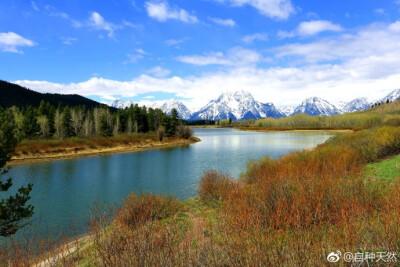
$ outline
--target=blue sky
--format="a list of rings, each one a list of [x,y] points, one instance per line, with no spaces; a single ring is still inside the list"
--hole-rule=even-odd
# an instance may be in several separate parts
[[[273,102],[279,105],[297,104],[308,96],[318,96],[334,102],[364,96],[374,99],[382,97],[392,90],[400,87],[400,0],[379,1],[305,0],[156,0],[141,1],[123,0],[118,1],[88,0],[49,1],[45,0],[1,0],[0,8],[0,79],[16,82],[42,92],[76,93],[107,102],[120,97],[137,101],[153,101],[175,98],[184,100],[190,107],[198,108],[225,91],[248,90],[260,101]]]

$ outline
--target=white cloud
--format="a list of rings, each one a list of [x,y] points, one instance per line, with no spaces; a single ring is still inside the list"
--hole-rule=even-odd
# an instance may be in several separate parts
[[[216,24],[228,27],[232,27],[236,26],[236,24],[234,20],[230,19],[213,18],[209,18],[212,22],[216,23]]]
[[[149,95],[142,98],[145,99],[154,99],[155,97],[156,96]]]
[[[267,41],[268,39],[268,34],[266,33],[254,33],[256,34],[248,35],[244,36],[242,39],[243,42],[248,43],[252,43],[256,40],[261,41]]]
[[[176,58],[178,61],[194,65],[202,66],[209,65],[219,65],[236,66],[240,66],[258,63],[258,62],[265,61],[261,54],[255,51],[238,47],[234,47],[225,54],[221,52],[209,52],[202,55],[196,55],[180,56]]]
[[[341,26],[337,24],[333,24],[332,22],[323,20],[315,20],[313,21],[301,22],[295,30],[290,32],[284,31],[278,31],[277,34],[278,38],[282,39],[287,38],[292,38],[298,36],[304,37],[308,36],[312,36],[322,32],[328,31],[339,32],[344,30]]]
[[[249,5],[255,8],[263,15],[271,18],[280,19],[287,19],[290,15],[295,13],[295,10],[290,0],[213,0],[219,2],[226,2],[232,5],[232,6],[236,6],[241,7],[239,6]]]
[[[308,36],[317,34],[321,32],[327,31],[331,31],[338,32],[344,30],[341,26],[337,24],[333,24],[332,22],[323,20],[314,20],[316,21],[312,21],[304,22],[300,23],[297,29],[297,33],[301,36]]]
[[[400,20],[391,24],[373,24],[360,29],[355,35],[345,34],[308,43],[297,43],[286,45],[273,49],[277,57],[285,57],[289,56],[296,57],[303,61],[310,62],[320,62],[336,60],[348,60],[354,58],[366,58],[381,57],[385,60],[386,56],[388,60],[394,56],[400,60],[400,54],[396,51],[400,51]]]
[[[108,32],[108,36],[111,38],[112,38],[114,34],[114,30],[120,28],[120,26],[114,24],[106,21],[99,13],[95,12],[91,12],[87,26],[96,30],[103,30]]]
[[[389,30],[395,33],[400,33],[400,21],[397,21],[397,22],[390,24],[388,28]]]
[[[377,14],[381,15],[385,13],[385,9],[381,8],[377,8],[379,9],[375,9],[374,12]]]
[[[182,21],[188,23],[196,23],[198,22],[198,18],[194,15],[190,15],[186,10],[176,7],[170,7],[168,3],[165,1],[147,1],[149,2],[145,2],[145,7],[149,16],[161,22],[164,22],[170,19],[173,19]]]
[[[5,33],[0,33],[0,50],[4,52],[23,53],[21,50],[18,50],[18,46],[19,47],[27,46],[30,47],[35,45],[35,42],[34,42],[19,35],[13,32],[9,32]]]
[[[171,72],[170,70],[163,68],[159,66],[157,66],[147,71],[147,73],[154,75],[156,77],[164,77],[168,76]]]

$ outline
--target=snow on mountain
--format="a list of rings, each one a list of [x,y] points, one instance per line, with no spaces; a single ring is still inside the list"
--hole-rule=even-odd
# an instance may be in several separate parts
[[[328,116],[338,114],[340,113],[340,110],[335,107],[334,105],[323,99],[316,97],[312,97],[306,99],[296,108],[292,114],[292,115],[301,113],[305,113],[312,116],[319,115],[323,114],[321,115]]]
[[[255,119],[266,117],[273,117],[278,118],[286,116],[274,107],[276,106],[271,103],[264,104],[254,100],[253,96],[249,92],[241,91],[236,92],[230,92],[221,94],[217,100],[212,100],[205,106],[191,116],[190,120],[217,120],[230,118],[234,120]]]
[[[342,101],[337,101],[339,102],[335,102],[331,103],[341,112],[339,113],[344,113],[344,107],[350,102]]]
[[[190,118],[191,114],[190,110],[180,101],[179,101],[172,99],[165,102],[161,101],[155,101],[153,102],[145,103],[146,107],[155,109],[156,108],[162,109],[161,110],[165,113],[169,115],[174,107],[178,112],[179,117],[186,120]],[[118,108],[123,108],[130,107],[130,105],[134,105],[137,104],[130,100],[126,100],[116,99],[118,100],[115,100],[111,103],[111,107]],[[139,106],[143,106],[144,103],[139,103]]]
[[[372,104],[373,103],[366,98],[364,97],[360,98],[356,98],[349,102],[341,109],[343,113],[353,112],[356,111],[361,111],[370,108]]]
[[[400,89],[397,89],[393,91],[379,101],[380,102],[386,102],[388,100],[391,102],[398,100],[400,97]]]
[[[175,108],[177,110],[179,117],[185,120],[188,120],[191,116],[192,114],[190,110],[180,101],[173,99],[170,100],[162,104],[159,108],[165,113],[169,115],[171,114],[173,108]]]
[[[294,112],[295,108],[295,107],[287,105],[288,106],[285,106],[277,107],[278,110],[286,116],[289,116]]]
[[[135,105],[134,101],[128,100],[117,99],[113,101],[110,105],[110,106],[115,108],[122,109],[126,107],[130,107],[131,105]]]

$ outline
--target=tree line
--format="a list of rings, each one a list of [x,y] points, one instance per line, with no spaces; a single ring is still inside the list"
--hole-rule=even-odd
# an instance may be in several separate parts
[[[120,134],[141,133],[145,133],[150,131],[157,132],[161,140],[164,135],[168,137],[175,136],[178,132],[178,127],[184,123],[179,117],[177,112],[174,108],[169,116],[160,109],[147,108],[144,106],[132,105],[124,109],[120,109],[116,112],[111,111],[108,106],[89,108],[82,106],[69,107],[60,104],[56,107],[49,102],[41,101],[38,108],[30,106],[23,108],[12,107],[5,110],[0,107],[0,111],[8,113],[13,117],[16,132],[20,140],[26,138],[30,139],[35,138],[67,138],[76,136],[85,137],[100,136],[109,137]]]

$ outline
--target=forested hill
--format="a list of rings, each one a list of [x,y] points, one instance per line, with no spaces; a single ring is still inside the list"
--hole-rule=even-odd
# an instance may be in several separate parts
[[[53,94],[47,93],[45,94],[37,92],[15,84],[0,80],[0,107],[4,108],[13,106],[22,107],[30,106],[39,107],[41,100],[49,102],[56,107],[60,102],[64,106],[75,106],[84,105],[89,108],[97,107],[103,105],[97,102],[76,94],[72,95]]]

